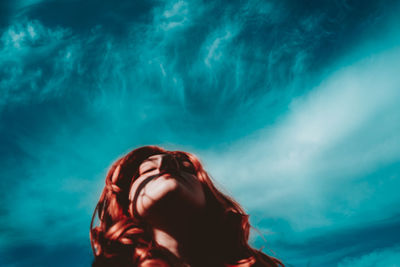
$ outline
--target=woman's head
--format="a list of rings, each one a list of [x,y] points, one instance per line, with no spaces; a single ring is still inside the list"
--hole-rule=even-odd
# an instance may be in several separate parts
[[[193,164],[186,158],[184,154],[173,152],[175,153],[166,153],[153,155],[144,160],[140,165],[138,175],[132,180],[132,184],[130,188],[129,197],[130,202],[129,211],[132,216],[149,218],[152,216],[168,216],[178,212],[185,212],[184,208],[195,209],[201,210],[206,206],[204,190],[201,183],[197,177]],[[180,201],[174,203],[173,198]],[[179,205],[184,201],[185,205]]]
[[[173,266],[179,266],[182,262],[165,248],[155,242],[152,229],[160,218],[181,218],[180,214],[200,212],[207,220],[201,228],[207,229],[206,237],[213,240],[209,240],[210,244],[220,245],[219,260],[228,263],[239,260],[238,255],[242,254],[248,257],[258,257],[256,252],[247,244],[250,227],[247,216],[238,203],[217,189],[197,158],[189,153],[178,151],[167,151],[157,146],[146,146],[134,150],[116,161],[111,167],[106,177],[106,184],[94,213],[91,226],[91,242],[98,266],[116,264],[120,266],[138,266],[147,259],[161,259]],[[97,216],[100,221],[97,227],[92,226]],[[193,232],[200,231],[193,228]]]

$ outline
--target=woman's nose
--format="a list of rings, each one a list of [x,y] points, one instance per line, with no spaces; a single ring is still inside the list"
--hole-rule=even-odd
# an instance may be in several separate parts
[[[175,174],[179,172],[179,165],[176,159],[173,155],[167,154],[162,157],[162,159],[160,169],[160,171],[161,173],[166,172],[171,174]]]

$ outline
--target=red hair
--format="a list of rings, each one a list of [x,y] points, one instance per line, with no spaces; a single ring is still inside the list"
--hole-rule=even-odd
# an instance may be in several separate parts
[[[145,146],[134,150],[116,161],[110,168],[106,177],[105,186],[93,215],[90,228],[90,239],[95,258],[93,266],[97,267],[104,266],[143,266],[143,262],[150,259],[160,260],[167,266],[186,266],[182,260],[178,258],[165,248],[158,245],[154,240],[151,226],[135,212],[129,199],[129,192],[133,181],[138,177],[140,164],[150,156],[160,154],[168,154],[173,156],[180,167],[195,174],[201,183],[206,196],[207,214],[208,218],[213,218],[213,222],[208,228],[213,239],[209,241],[210,246],[215,246],[219,253],[213,256],[217,266],[284,266],[280,261],[252,248],[248,243],[250,226],[248,216],[236,201],[221,192],[216,188],[197,157],[190,153],[178,151],[168,151],[156,146]],[[94,226],[94,222],[97,217],[100,225]]]

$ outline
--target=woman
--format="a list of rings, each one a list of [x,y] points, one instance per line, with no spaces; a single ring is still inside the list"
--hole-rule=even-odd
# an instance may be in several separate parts
[[[235,266],[245,267],[250,266],[283,266],[280,261],[250,247],[248,241],[250,224],[248,218],[239,204],[216,189],[200,162],[194,155],[179,151],[168,151],[155,146],[146,146],[134,150],[114,163],[107,174],[106,184],[92,218],[90,236],[92,246],[95,256],[93,267],[108,266],[137,266],[141,267],[154,266],[169,266],[212,267]],[[96,217],[98,217],[99,225],[93,226]]]

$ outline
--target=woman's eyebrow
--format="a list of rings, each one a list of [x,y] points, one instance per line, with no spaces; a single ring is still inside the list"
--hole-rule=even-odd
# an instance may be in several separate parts
[[[147,158],[140,164],[139,169],[139,173],[143,174],[151,170],[153,170],[157,168],[157,161],[160,159],[158,158]]]
[[[149,168],[154,166],[155,165],[154,161],[147,160],[143,162],[142,162],[139,168],[139,172],[143,172],[143,171],[148,169]]]
[[[158,159],[156,158],[147,158],[144,160],[143,161],[140,165],[141,167],[143,164],[147,164],[156,162]]]
[[[143,161],[142,163],[149,161],[156,161],[160,158],[155,156],[159,156],[163,157],[166,155],[164,154],[156,154],[151,156],[150,156],[144,160]]]

